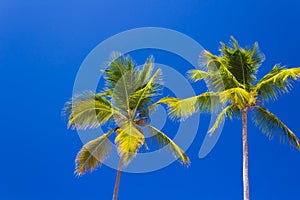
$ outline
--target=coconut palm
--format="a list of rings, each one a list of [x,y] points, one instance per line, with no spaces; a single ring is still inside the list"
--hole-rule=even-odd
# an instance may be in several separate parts
[[[160,145],[167,145],[173,154],[184,164],[189,164],[189,159],[182,149],[175,144],[170,138],[161,131],[149,124],[149,118],[158,103],[154,103],[154,99],[160,95],[162,89],[161,70],[159,69],[153,74],[153,57],[148,58],[142,68],[138,69],[136,65],[129,56],[126,57],[116,53],[104,73],[106,87],[101,93],[86,92],[75,97],[71,101],[67,103],[65,109],[69,116],[68,126],[74,128],[79,129],[96,128],[104,125],[109,129],[106,133],[95,139],[85,144],[78,153],[76,159],[76,165],[75,174],[82,175],[89,171],[92,171],[102,164],[112,150],[111,139],[116,145],[120,159],[117,174],[113,197],[114,200],[117,200],[121,172],[123,165],[128,165],[136,155],[139,149],[143,146],[147,147],[145,137],[145,133],[150,132],[153,136],[149,139],[156,139]],[[113,134],[117,135],[113,138],[111,138]]]
[[[292,68],[288,69],[283,66],[276,64],[269,73],[264,76],[258,81],[256,76],[259,68],[264,60],[264,56],[259,52],[257,42],[250,48],[241,48],[235,39],[231,37],[232,45],[226,45],[221,42],[220,56],[214,55],[208,51],[204,51],[201,56],[202,64],[205,64],[203,70],[189,70],[188,75],[192,81],[204,80],[210,88],[210,92],[205,92],[200,95],[181,100],[177,98],[165,98],[160,102],[169,104],[169,114],[173,117],[178,117],[185,118],[196,112],[215,112],[219,109],[221,109],[215,122],[209,131],[210,135],[214,132],[225,118],[242,117],[242,123],[243,159],[243,174],[244,200],[249,200],[248,162],[248,141],[247,134],[248,113],[252,112],[252,120],[257,127],[271,139],[276,134],[280,134],[280,138],[288,140],[291,145],[299,149],[300,147],[298,139],[294,133],[277,117],[265,108],[263,103],[270,100],[276,100],[278,96],[287,92],[291,89],[291,83],[300,78],[300,68]]]

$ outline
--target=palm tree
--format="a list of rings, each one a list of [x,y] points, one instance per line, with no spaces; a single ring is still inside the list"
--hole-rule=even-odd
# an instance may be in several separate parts
[[[93,140],[85,144],[78,153],[76,159],[76,166],[75,173],[79,176],[92,171],[102,164],[111,151],[112,147],[110,136],[115,133],[114,143],[116,144],[120,158],[113,196],[113,200],[117,200],[121,172],[123,165],[128,165],[143,145],[147,148],[145,137],[145,132],[149,132],[154,135],[149,139],[156,139],[160,145],[167,145],[173,154],[184,164],[189,164],[189,159],[182,149],[175,144],[169,137],[159,130],[148,123],[151,113],[157,105],[154,101],[155,97],[159,96],[162,90],[161,70],[159,68],[153,75],[153,57],[148,58],[142,68],[139,70],[130,57],[126,57],[116,53],[104,72],[104,76],[106,85],[105,89],[100,93],[86,92],[75,97],[71,101],[66,104],[65,110],[69,117],[68,127],[79,129],[95,128],[104,125],[108,127],[108,132]]]
[[[271,138],[276,134],[280,134],[281,139],[287,138],[290,144],[300,149],[299,141],[295,134],[277,117],[265,108],[263,102],[271,100],[276,100],[279,95],[288,92],[291,88],[292,82],[300,78],[300,68],[292,68],[288,69],[283,66],[276,64],[271,71],[258,81],[256,76],[258,69],[264,60],[264,56],[259,52],[257,43],[254,44],[252,48],[241,48],[235,39],[231,36],[232,45],[227,46],[222,42],[219,56],[214,55],[208,51],[204,51],[200,57],[206,67],[202,70],[189,70],[188,75],[192,81],[204,80],[212,90],[209,92],[205,92],[200,95],[181,100],[177,98],[165,98],[160,102],[169,104],[169,114],[173,117],[177,117],[185,118],[196,112],[216,112],[219,108],[221,110],[214,124],[209,131],[211,135],[219,126],[222,121],[227,117],[231,119],[234,117],[242,118],[243,163],[243,174],[244,200],[249,200],[248,162],[248,141],[247,132],[248,114],[251,110],[253,123],[264,133]]]

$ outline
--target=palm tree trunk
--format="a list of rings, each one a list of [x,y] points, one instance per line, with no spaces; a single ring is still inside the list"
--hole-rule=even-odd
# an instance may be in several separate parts
[[[243,182],[244,196],[244,200],[249,200],[249,187],[248,170],[248,141],[247,130],[248,110],[246,109],[242,111],[242,132],[243,150]]]
[[[118,196],[120,182],[121,174],[122,167],[123,161],[122,157],[119,162],[119,164],[117,174],[115,185],[114,189],[113,200],[117,200]]]

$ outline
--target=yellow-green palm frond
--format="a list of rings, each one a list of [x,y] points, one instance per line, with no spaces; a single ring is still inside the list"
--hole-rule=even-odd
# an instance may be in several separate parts
[[[232,88],[218,93],[220,97],[220,101],[223,105],[227,103],[229,103],[235,105],[237,108],[242,109],[247,106],[252,104],[255,103],[256,99],[255,98],[252,94],[248,92],[244,89],[240,88]]]
[[[140,70],[137,71],[137,83],[138,87],[141,87],[147,84],[147,83],[151,77],[151,75],[153,71],[154,66],[153,65],[154,61],[154,57],[153,56],[149,56],[151,57],[148,57],[146,61]]]
[[[195,82],[198,81],[207,79],[207,78],[212,76],[212,74],[208,72],[201,70],[193,69],[195,70],[189,70],[187,73],[187,74],[189,78],[190,79]]]
[[[162,132],[154,127],[150,125],[147,126],[147,127],[149,131],[150,132],[154,135],[153,138],[155,138],[160,146],[165,146],[166,144],[175,157],[176,158],[180,160],[184,165],[189,165],[190,163],[190,161],[188,157],[183,150],[166,135]]]
[[[260,128],[262,132],[271,138],[273,138],[276,133],[280,134],[280,138],[283,139],[287,138],[290,144],[291,145],[296,147],[300,150],[300,146],[299,141],[296,135],[278,118],[272,113],[270,112],[266,109],[260,106],[256,106],[255,110],[253,112],[253,116],[252,118],[256,126]]]
[[[292,81],[294,80],[298,80],[300,77],[300,68],[292,68],[288,69],[278,64],[274,66],[272,70],[259,81],[254,88],[263,100],[275,100],[279,94],[282,94],[287,92],[290,90]]]
[[[143,67],[139,70],[136,69],[128,70],[123,74],[115,84],[113,89],[112,100],[115,106],[119,108],[130,117],[138,110],[148,105],[152,102],[153,98],[154,97],[160,94],[162,89],[162,85],[161,70],[158,70],[151,76],[153,69],[153,59],[151,56],[146,62]]]
[[[220,71],[214,72],[208,72],[201,70],[197,70],[197,69],[195,70],[189,70],[187,73],[188,78],[194,82],[202,80],[204,80],[207,86],[210,91],[217,91],[224,90],[224,82],[222,77],[219,72]]]
[[[115,86],[123,75],[130,71],[136,70],[135,69],[135,65],[132,59],[128,56],[124,56],[123,54],[117,52],[112,54],[111,60],[104,72],[104,77],[106,81],[106,85],[110,88],[114,88]]]
[[[160,93],[161,95],[162,85],[161,71],[159,68],[150,79],[148,79],[146,84],[142,87],[134,92],[134,93],[130,95],[130,109],[133,110],[133,115],[135,115],[136,111],[146,108],[151,103],[152,103],[154,97],[159,95]]]
[[[234,117],[236,117],[240,115],[240,110],[234,105],[230,105],[226,107],[219,113],[219,114],[214,124],[210,129],[208,132],[209,134],[213,134],[215,131],[220,125],[223,120],[225,120],[226,117],[229,117],[231,119]]]
[[[136,75],[135,71],[131,70],[132,71],[127,71],[119,80],[115,85],[113,89],[112,100],[113,104],[125,113],[127,113],[127,115],[130,115],[129,111],[131,110],[130,107],[130,95],[137,89],[136,84]]]
[[[112,117],[113,113],[113,109],[110,101],[105,98],[106,93],[102,94],[95,94],[91,92],[85,92],[78,96],[74,97],[71,101],[66,104],[65,110],[69,116],[68,127],[72,126],[79,129],[94,128],[98,127],[108,121]]]
[[[215,112],[221,106],[219,101],[219,97],[220,97],[217,93],[209,92],[202,93],[204,94],[184,99],[174,98],[167,97],[160,100],[160,102],[164,102],[163,103],[168,105],[169,109],[169,114],[171,118],[180,118],[183,120],[190,116],[196,112]]]
[[[244,87],[241,83],[238,82],[238,81],[234,76],[224,65],[220,65],[218,71],[207,72],[202,70],[192,70],[188,71],[188,77],[193,81],[205,80],[206,83],[208,87],[211,91],[221,91],[232,88],[237,87],[245,88]]]
[[[118,152],[120,156],[123,160],[124,164],[128,164],[135,156],[140,147],[144,144],[145,140],[144,135],[141,131],[141,130],[136,127],[133,123],[129,121],[121,126],[121,127],[117,129],[117,135],[115,139],[115,143],[117,144]]]
[[[212,53],[207,50],[203,50],[200,55],[199,58],[199,66],[205,66],[207,68],[208,72],[214,72],[218,71],[221,63],[217,60],[219,59],[218,56],[213,55]]]
[[[92,171],[102,164],[111,151],[112,147],[111,140],[110,142],[109,137],[113,132],[113,130],[112,130],[107,133],[106,133],[99,137],[91,141],[84,145],[80,151],[79,151],[75,160],[76,166],[75,173],[80,176],[84,174],[89,171],[91,172]]]
[[[169,116],[173,119],[177,118],[181,118],[181,120],[184,120],[196,112],[197,112],[196,107],[198,96],[194,96],[196,97],[185,98],[187,99],[171,98],[173,97],[167,98],[169,97],[165,98],[164,99],[168,106],[168,112]],[[206,100],[209,101],[209,99]]]

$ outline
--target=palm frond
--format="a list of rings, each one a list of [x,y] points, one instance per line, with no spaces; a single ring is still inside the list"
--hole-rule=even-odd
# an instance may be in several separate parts
[[[258,47],[256,42],[253,47],[254,48],[243,48],[239,47],[238,43],[234,37],[230,37],[233,44],[231,46],[227,46],[223,43],[221,43],[221,47],[222,46],[220,50],[221,54],[219,57],[219,62],[223,65],[231,72],[238,82],[242,84],[248,89],[250,88],[253,83],[256,79],[255,75],[257,72],[258,67],[260,66],[264,59],[264,56],[259,52]]]
[[[132,70],[128,71],[121,76],[119,80],[114,87],[112,98],[114,104],[125,112],[128,116],[132,117],[136,111],[150,104],[155,96],[159,95],[161,91],[162,87],[161,70],[157,70],[155,74],[151,78],[151,73],[153,69],[152,63],[154,58],[150,57],[146,62],[141,70]]]
[[[134,66],[136,65],[134,63],[129,56],[125,56],[120,53],[115,52],[117,53],[112,54],[111,62],[108,65],[104,72],[104,77],[106,81],[106,85],[110,88],[113,89],[120,79],[123,76],[129,71],[135,70]]]
[[[158,144],[162,146],[168,145],[168,147],[171,151],[175,157],[176,158],[180,160],[183,164],[188,165],[190,164],[190,161],[188,157],[182,149],[175,143],[166,135],[162,132],[154,127],[150,125],[147,126],[149,132],[153,133],[154,137],[158,142]]]
[[[131,108],[130,107],[130,97],[134,92],[137,88],[136,81],[136,74],[135,70],[130,70],[132,71],[128,71],[123,75],[121,76],[119,80],[115,85],[113,89],[112,100],[113,104],[117,107],[124,111],[129,117]]]
[[[139,111],[136,116],[136,117],[143,118],[143,117],[145,118],[149,118],[151,114],[155,111],[158,105],[162,105],[163,104],[167,105],[168,104],[167,101],[168,103],[168,98],[162,98],[156,101],[157,102],[152,103]]]
[[[150,104],[151,103],[152,103],[154,97],[159,95],[161,93],[162,87],[161,70],[158,69],[152,77],[148,80],[147,81],[146,85],[145,85],[140,89],[135,91],[130,97],[130,107],[133,111],[133,114],[134,116],[136,111],[144,108]]]
[[[214,55],[210,52],[206,50],[202,50],[204,51],[200,54],[199,59],[199,66],[205,66],[207,68],[208,72],[217,72],[219,69],[221,63],[217,60],[219,59],[218,57]]]
[[[260,106],[256,106],[256,108],[253,112],[252,119],[253,120],[255,125],[265,134],[271,138],[273,138],[276,133],[280,134],[280,137],[283,141],[286,137],[291,145],[296,147],[300,150],[300,146],[299,141],[296,135],[278,118],[272,113],[270,112],[266,109]]]
[[[68,101],[65,107],[66,112],[68,112],[69,118],[68,127],[73,126],[73,128],[83,129],[90,128],[94,128],[98,127],[108,121],[112,117],[113,113],[113,109],[110,101],[105,98],[105,94],[95,94],[91,92],[86,92],[74,97],[69,103]]]
[[[237,81],[237,80],[233,75],[224,65],[220,65],[218,71],[214,71],[208,72],[200,70],[192,70],[188,71],[188,75],[191,80],[194,81],[205,80],[206,84],[210,90],[210,91],[214,91],[217,92],[236,87],[239,87],[244,88],[244,85],[243,85]]]
[[[113,130],[109,131],[109,132],[104,134],[96,139],[93,140],[84,145],[82,149],[79,151],[75,160],[76,166],[75,173],[80,176],[84,174],[88,171],[92,171],[102,164],[111,151],[112,147],[112,145],[109,139],[109,137],[113,132]]]
[[[220,101],[223,105],[227,103],[233,104],[234,105],[238,108],[241,109],[247,106],[247,105],[251,105],[255,103],[256,99],[255,98],[252,94],[248,92],[244,89],[240,88],[232,88],[218,93],[220,97]]]
[[[231,119],[234,117],[239,115],[240,114],[240,110],[234,105],[230,105],[226,107],[219,113],[219,114],[214,124],[208,132],[209,134],[213,134],[215,131],[220,125],[223,120],[227,117],[229,117]]]
[[[123,160],[126,165],[134,158],[136,154],[139,149],[144,143],[145,141],[144,136],[140,129],[139,129],[131,122],[127,122],[116,131],[117,135],[115,139],[115,143],[117,144],[118,152],[120,156]]]
[[[167,97],[160,100],[160,102],[161,102],[168,105],[169,109],[169,114],[171,118],[180,118],[183,120],[190,116],[196,112],[215,112],[221,106],[220,104],[219,97],[220,97],[217,93],[209,92],[202,93],[204,94],[184,99],[174,98]]]
[[[150,78],[153,71],[153,64],[154,60],[153,56],[149,56],[151,57],[148,57],[142,68],[138,71],[137,72],[137,85],[140,87],[144,86],[145,85],[146,85]]]
[[[204,80],[211,76],[212,76],[212,74],[208,72],[201,70],[193,69],[195,70],[189,70],[187,73],[187,74],[189,78],[190,79],[195,82],[197,81]]]
[[[300,77],[300,68],[292,68],[288,69],[278,64],[274,66],[272,70],[259,81],[254,88],[263,100],[275,100],[279,94],[282,94],[287,92],[290,90],[291,86],[293,80],[298,80]]]

